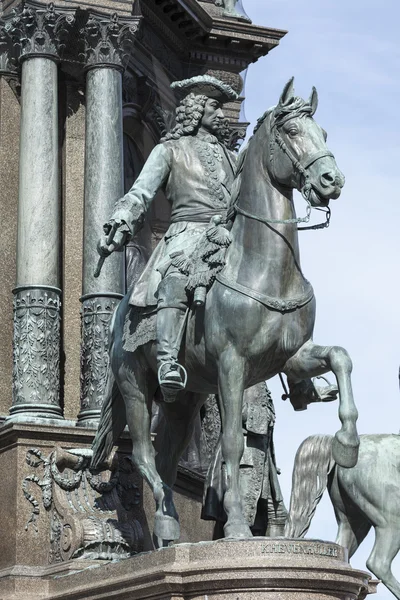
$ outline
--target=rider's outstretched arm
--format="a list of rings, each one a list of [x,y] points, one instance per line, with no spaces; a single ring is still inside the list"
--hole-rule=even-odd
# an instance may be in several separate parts
[[[110,219],[109,223],[124,223],[128,226],[130,235],[129,234],[128,239],[133,237],[140,228],[144,217],[152,201],[158,192],[164,185],[170,173],[172,158],[172,151],[167,144],[159,144],[153,149],[142,170],[139,176],[127,194],[116,202],[113,213]]]

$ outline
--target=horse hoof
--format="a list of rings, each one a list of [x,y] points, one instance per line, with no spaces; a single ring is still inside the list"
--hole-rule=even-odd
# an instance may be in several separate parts
[[[233,521],[228,521],[224,526],[224,538],[245,539],[252,538],[253,536],[249,526],[242,520],[235,520]]]
[[[154,521],[154,537],[160,538],[164,541],[169,542],[179,539],[180,535],[180,530],[179,521],[173,517],[165,515],[156,515]]]
[[[358,459],[359,447],[359,442],[355,445],[345,444],[339,440],[337,434],[336,434],[333,440],[332,449],[332,456],[335,462],[340,466],[346,468],[350,468],[354,467],[357,463]]]
[[[174,544],[174,540],[168,540],[158,537],[153,534],[153,541],[154,549],[166,548]]]

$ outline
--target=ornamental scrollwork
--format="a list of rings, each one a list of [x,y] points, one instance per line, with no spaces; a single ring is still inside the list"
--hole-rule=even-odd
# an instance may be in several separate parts
[[[123,455],[115,455],[109,466],[108,470],[98,475],[94,475],[89,471],[90,451],[83,449],[79,451],[68,451],[58,447],[46,457],[37,447],[29,449],[26,456],[26,463],[36,471],[24,478],[22,485],[23,494],[32,507],[32,513],[25,527],[26,532],[32,529],[38,534],[37,521],[43,507],[49,515],[49,564],[73,559],[112,560],[128,557],[142,550],[143,533],[140,521],[135,517],[141,517],[139,478],[130,461]],[[41,497],[35,497],[34,485],[41,490]]]
[[[112,65],[116,67],[124,68],[130,53],[132,42],[138,30],[138,26],[137,22],[133,21],[124,24],[120,23],[117,13],[114,13],[108,20],[94,15],[90,15],[85,27],[80,30],[85,42],[85,52],[82,57],[88,67],[100,65]]]
[[[6,27],[7,23],[0,18],[0,73],[3,74],[4,73],[15,72],[17,68],[15,56],[13,54],[13,42],[10,30]]]
[[[48,404],[58,406],[60,383],[59,377],[60,345],[60,314],[61,302],[58,290],[47,288],[17,288],[14,293],[13,307],[14,311],[13,382],[13,405],[21,403]]]
[[[13,17],[6,23],[5,28],[8,33],[12,38],[13,44],[15,48],[19,49],[20,55],[20,59],[28,55],[35,54],[46,55],[55,57],[59,57],[65,47],[70,27],[75,23],[75,18],[73,14],[69,13],[61,13],[55,10],[54,4],[50,3],[45,9],[38,9],[25,4],[13,10]]]

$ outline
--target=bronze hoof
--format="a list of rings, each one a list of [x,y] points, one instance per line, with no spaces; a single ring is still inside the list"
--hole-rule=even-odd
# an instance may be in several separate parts
[[[358,459],[359,447],[359,443],[355,445],[345,444],[341,442],[338,438],[336,434],[333,440],[332,447],[332,455],[335,462],[340,466],[346,468],[350,468],[354,467],[357,463]]]
[[[242,539],[246,539],[254,537],[253,536],[249,526],[245,521],[241,520],[233,520],[227,522],[224,526],[224,538]]]
[[[154,521],[154,536],[157,538],[161,538],[164,542],[168,542],[178,540],[180,536],[180,527],[179,522],[176,518],[166,515],[157,515],[156,513]]]

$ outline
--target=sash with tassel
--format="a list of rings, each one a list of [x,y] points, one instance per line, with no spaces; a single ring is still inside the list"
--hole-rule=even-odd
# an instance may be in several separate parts
[[[231,242],[231,238],[230,233],[224,224],[221,224],[222,219],[220,216],[216,216],[211,219],[210,225],[199,239],[194,251],[189,258],[185,257],[182,251],[171,256],[173,265],[182,273],[188,276],[188,281],[186,285],[186,291],[193,296],[193,305],[196,307],[203,306],[205,302],[207,292],[211,287],[217,275],[225,265],[225,259],[226,251]]]

